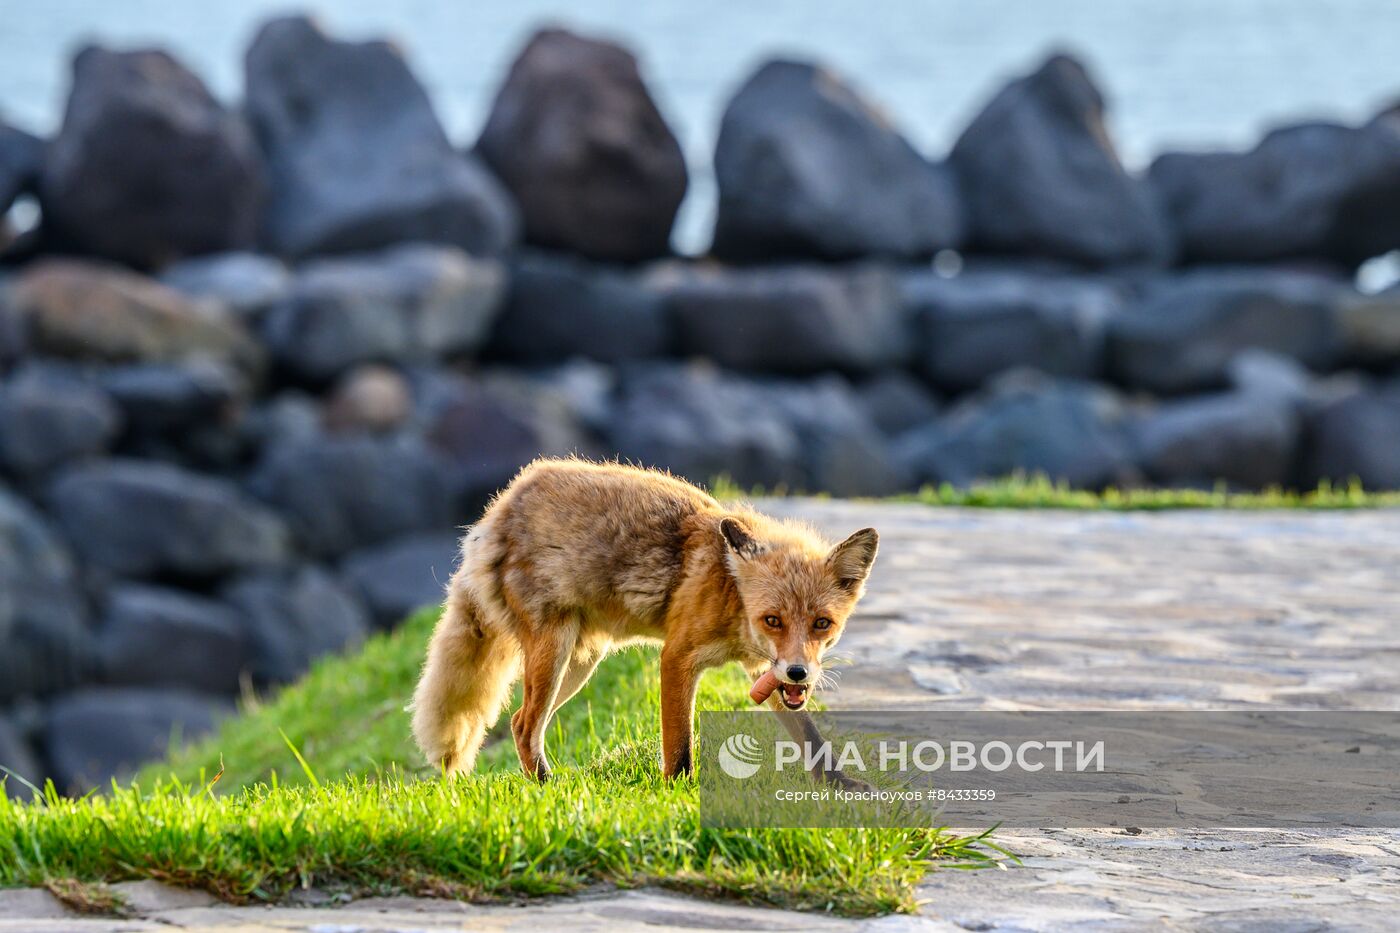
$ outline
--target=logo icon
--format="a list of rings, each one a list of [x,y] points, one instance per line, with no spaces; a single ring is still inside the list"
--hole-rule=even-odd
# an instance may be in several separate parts
[[[760,770],[761,753],[758,741],[748,734],[736,733],[728,738],[721,746],[718,753],[718,760],[721,768],[730,778],[743,779],[751,777]]]

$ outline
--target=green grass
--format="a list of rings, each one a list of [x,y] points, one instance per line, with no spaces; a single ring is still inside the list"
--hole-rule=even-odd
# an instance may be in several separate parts
[[[234,901],[276,899],[294,888],[312,885],[355,893],[410,892],[474,898],[565,893],[599,882],[627,885],[647,883],[770,904],[859,915],[914,909],[914,884],[935,865],[992,865],[1003,853],[984,837],[956,837],[935,829],[807,830],[702,828],[695,780],[663,781],[657,765],[658,676],[655,652],[629,651],[608,660],[581,694],[561,710],[547,742],[557,776],[542,786],[520,776],[510,741],[488,744],[476,775],[445,781],[418,769],[404,711],[435,613],[422,613],[391,635],[375,637],[358,655],[321,661],[302,683],[226,722],[215,735],[142,772],[132,784],[75,801],[49,793],[41,803],[21,804],[0,795],[0,885],[53,885],[151,878],[202,888]],[[720,710],[746,704],[746,680],[737,669],[712,672],[702,683],[700,707]]]

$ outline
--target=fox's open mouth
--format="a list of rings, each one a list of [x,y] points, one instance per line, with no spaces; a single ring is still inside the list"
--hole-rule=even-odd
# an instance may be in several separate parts
[[[800,710],[806,703],[808,692],[808,685],[802,684],[782,683],[780,687],[783,705],[790,710]]]

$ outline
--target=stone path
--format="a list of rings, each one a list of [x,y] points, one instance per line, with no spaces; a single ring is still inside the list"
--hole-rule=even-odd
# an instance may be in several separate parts
[[[996,512],[840,502],[767,502],[770,511],[803,516],[837,535],[871,524],[882,531],[881,555],[868,598],[840,650],[852,660],[830,702],[833,707],[930,708],[1239,708],[1253,705],[1400,710],[1400,513],[1149,513]],[[921,888],[924,914],[859,923],[696,901],[655,891],[615,892],[519,907],[475,907],[442,902],[364,901],[338,908],[235,909],[219,905],[160,906],[159,888],[142,887],[152,902],[133,922],[81,920],[59,914],[41,892],[0,892],[0,932],[79,930],[277,930],[358,931],[556,929],[657,931],[662,929],[851,931],[1224,929],[1249,930],[1395,929],[1400,919],[1400,831],[1292,832],[1073,831],[1003,832],[998,839],[1024,857],[1022,866],[1003,871],[934,873]]]

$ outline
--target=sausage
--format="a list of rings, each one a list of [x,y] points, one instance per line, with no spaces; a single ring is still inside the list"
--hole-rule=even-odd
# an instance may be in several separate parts
[[[759,677],[753,684],[750,693],[751,700],[756,704],[763,704],[779,686],[778,676],[770,669]]]

